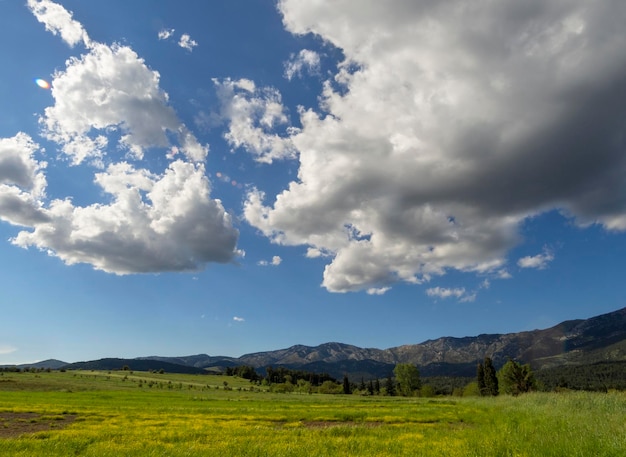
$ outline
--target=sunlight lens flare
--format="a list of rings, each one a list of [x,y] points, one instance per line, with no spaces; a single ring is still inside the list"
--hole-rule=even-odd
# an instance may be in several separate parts
[[[50,83],[49,83],[45,80],[40,78],[36,78],[38,79],[35,79],[35,83],[41,88],[46,89],[50,89]]]

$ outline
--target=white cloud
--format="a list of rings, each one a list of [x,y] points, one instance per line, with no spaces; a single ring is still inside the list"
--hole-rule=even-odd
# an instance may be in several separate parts
[[[526,256],[519,259],[517,263],[519,267],[524,268],[545,269],[550,262],[554,260],[554,256],[553,253],[547,250],[544,250],[544,253],[533,256]]]
[[[456,298],[459,302],[463,303],[468,302],[474,302],[477,296],[477,292],[470,292],[463,288],[447,288],[436,287],[432,288],[428,288],[425,293],[430,297],[438,298],[443,299],[452,298]]]
[[[389,289],[390,291],[390,287],[382,287],[380,288],[370,288],[365,292],[370,295],[381,295],[385,294]]]
[[[175,31],[176,30],[172,28],[170,29],[163,29],[158,32],[158,39],[161,40],[166,40],[172,37]]]
[[[177,133],[182,151],[191,159],[199,161],[204,160],[208,152],[208,146],[202,146],[179,120],[168,102],[168,95],[159,88],[159,72],[150,70],[134,51],[126,46],[93,43],[89,52],[80,58],[70,58],[64,71],[58,71],[54,76],[52,92],[55,102],[53,106],[47,108],[41,120],[45,137],[62,145],[64,153],[69,156],[75,165],[89,159],[101,160],[108,145],[106,134],[117,129],[122,135],[118,144],[136,158],[142,158],[146,148],[170,146],[166,131]]]
[[[0,184],[13,185],[33,193],[34,196],[39,197],[43,194],[46,184],[45,176],[42,170],[46,167],[46,163],[37,161],[34,156],[39,147],[32,139],[29,135],[21,132],[11,138],[0,138]]]
[[[14,347],[9,345],[1,344],[0,345],[0,355],[5,355],[13,353],[17,351],[17,348]]]
[[[333,255],[329,252],[324,250],[313,247],[309,247],[306,252],[305,257],[309,258],[313,258],[328,257]]]
[[[277,266],[281,264],[283,259],[279,256],[273,256],[271,261],[263,260],[259,261],[258,264],[260,266]]]
[[[270,163],[275,160],[295,157],[295,150],[289,136],[281,136],[275,132],[278,128],[287,126],[286,133],[294,133],[288,126],[288,118],[283,107],[281,97],[277,90],[270,88],[257,88],[253,81],[245,79],[235,80],[226,79],[222,81],[214,80],[215,85],[221,102],[221,118],[228,123],[228,131],[223,135],[233,148],[243,148],[254,156],[257,162]]]
[[[442,298],[443,299],[447,298],[454,297],[458,299],[462,298],[466,293],[465,288],[447,288],[436,287],[432,288],[428,288],[425,293],[430,297]]]
[[[45,196],[46,180],[44,172],[47,163],[37,161],[34,156],[39,147],[30,136],[20,133],[11,138],[0,138],[0,219],[15,225],[26,226],[36,223],[46,221],[47,217],[42,207],[42,200]]]
[[[304,70],[310,74],[318,74],[320,70],[320,57],[318,53],[314,51],[306,49],[302,49],[298,54],[292,54],[289,59],[285,64],[284,74],[287,79],[290,80],[295,76],[301,77]]]
[[[473,293],[467,293],[462,297],[460,298],[459,302],[464,303],[470,302],[474,302],[476,300],[477,294],[476,292],[471,292]]]
[[[495,272],[495,277],[498,279],[511,279],[512,277],[512,275],[505,269],[501,269]]]
[[[245,320],[244,318],[236,316],[234,316],[233,319],[235,322],[244,322]]]
[[[55,104],[47,108],[40,121],[46,138],[58,143],[74,165],[87,161],[101,169],[94,176],[94,182],[101,189],[104,201],[81,206],[75,205],[71,197],[45,201],[45,163],[36,161],[34,155],[38,147],[25,133],[0,141],[0,218],[12,224],[26,227],[11,240],[15,245],[26,248],[32,246],[59,258],[67,264],[86,263],[99,270],[117,274],[198,270],[210,262],[227,263],[244,252],[236,250],[238,234],[220,200],[213,199],[203,163],[208,151],[176,116],[159,84],[159,74],[149,69],[141,58],[129,47],[90,42],[88,52],[80,57],[68,59],[66,70],[55,73],[52,92]],[[128,161],[141,158],[147,148],[160,148],[167,151],[181,151],[185,156],[177,159],[174,154],[164,154],[170,161],[163,174],[135,166]],[[65,29],[83,27],[73,21],[68,25],[60,19],[71,17],[44,1],[48,12],[43,23],[56,25],[64,37]],[[126,148],[126,162],[109,153],[120,147]],[[178,136],[178,145],[171,145],[167,131]],[[114,133],[119,135],[119,143],[113,142]],[[109,164],[103,172],[105,158]],[[55,10],[54,18],[48,13]]]
[[[340,292],[389,286],[399,281],[419,284],[450,269],[510,277],[504,268],[508,251],[519,242],[518,227],[525,218],[556,208],[573,215],[580,224],[597,222],[612,230],[626,230],[626,201],[623,190],[626,161],[623,146],[626,74],[626,27],[626,2],[546,1],[526,5],[514,0],[491,2],[443,2],[322,0],[314,2],[280,0],[279,5],[286,28],[296,34],[314,33],[341,49],[346,57],[334,80],[327,81],[322,96],[324,115],[309,110],[301,112],[301,130],[290,135],[300,166],[297,177],[282,193],[266,202],[262,190],[251,190],[244,207],[245,219],[277,244],[306,245],[310,253],[327,252],[332,255],[324,273],[323,285],[330,291]]]
[[[198,44],[195,40],[191,39],[190,35],[188,34],[182,34],[179,40],[178,44],[180,47],[185,49],[191,52]]]
[[[72,19],[73,14],[65,9],[60,5],[48,0],[28,0],[27,5],[38,21],[44,24],[46,29],[56,35],[60,35],[65,42],[72,47],[81,42],[88,47],[91,45],[90,39],[80,23]]]
[[[137,169],[125,162],[110,165],[105,172],[97,173],[95,181],[112,199],[111,204],[94,204],[84,207],[74,206],[70,199],[52,201],[45,213],[50,220],[35,225],[33,231],[21,231],[11,242],[21,247],[33,246],[60,258],[67,264],[88,263],[96,269],[118,274],[170,271],[191,271],[200,269],[208,262],[229,263],[236,255],[237,230],[233,228],[231,218],[224,210],[219,200],[212,200],[203,165],[179,161],[172,162],[163,175],[156,175],[144,169]]]

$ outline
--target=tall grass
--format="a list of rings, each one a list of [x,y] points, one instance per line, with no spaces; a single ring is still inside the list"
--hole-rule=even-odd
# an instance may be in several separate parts
[[[283,394],[217,389],[225,378],[187,377],[169,375],[168,382],[189,384],[174,388],[153,386],[100,374],[45,373],[36,378],[31,374],[15,374],[16,382],[0,383],[0,412],[32,412],[49,415],[75,414],[77,419],[68,426],[8,439],[0,437],[0,456],[206,456],[308,456],[622,456],[626,455],[626,395],[619,393],[531,394],[519,397],[432,399],[330,395]],[[241,380],[226,378],[230,385],[248,386]]]

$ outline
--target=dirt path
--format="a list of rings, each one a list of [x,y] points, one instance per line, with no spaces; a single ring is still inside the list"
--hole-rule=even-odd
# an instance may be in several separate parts
[[[76,415],[67,414],[59,415],[43,415],[36,413],[26,413],[0,412],[0,439],[5,438],[14,438],[24,434],[33,433],[42,431],[55,430],[67,427],[76,419]]]

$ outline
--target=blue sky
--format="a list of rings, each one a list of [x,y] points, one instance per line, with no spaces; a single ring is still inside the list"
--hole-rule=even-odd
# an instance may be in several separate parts
[[[151,0],[94,2],[0,1],[0,287],[0,365],[56,358],[70,362],[105,357],[171,356],[201,353],[236,356],[252,352],[337,341],[365,347],[386,348],[441,337],[524,331],[612,311],[626,305],[623,264],[626,252],[626,104],[624,98],[626,82],[626,3],[615,1],[468,2],[362,1],[241,0],[225,2]]]

